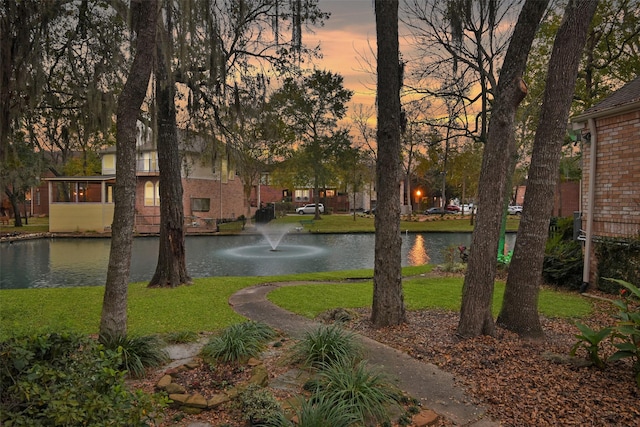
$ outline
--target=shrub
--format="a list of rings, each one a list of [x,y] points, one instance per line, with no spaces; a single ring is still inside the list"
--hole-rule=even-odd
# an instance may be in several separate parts
[[[620,310],[616,317],[618,320],[616,324],[612,329],[612,343],[618,350],[608,359],[611,361],[629,358],[632,360],[636,381],[639,388],[640,385],[640,289],[628,282],[620,280],[608,279],[615,282],[624,288],[620,293],[622,298],[613,302]]]
[[[225,362],[239,362],[246,359],[258,356],[268,341],[276,335],[275,331],[267,325],[263,323],[255,322],[251,321],[232,325],[224,329],[220,335],[212,338],[203,348],[201,352],[204,358],[210,361],[215,360]]]
[[[158,367],[169,360],[168,355],[164,349],[164,342],[156,336],[149,336],[131,337],[119,335],[107,335],[102,335],[100,339],[106,348],[121,352],[122,358],[122,362],[118,369],[125,370],[133,377],[143,377],[145,374],[145,369],[149,367]]]
[[[618,350],[606,360],[614,361],[627,358],[631,359],[637,385],[640,387],[640,289],[628,282],[615,279],[607,279],[614,282],[623,289],[620,293],[621,298],[613,302],[620,310],[616,316],[618,320],[613,327],[607,327],[597,331],[579,323],[576,324],[582,333],[575,336],[579,339],[571,349],[571,355],[575,355],[578,348],[584,348],[588,351],[589,359],[601,369],[606,365],[600,356],[600,343],[609,336],[613,345]]]
[[[624,239],[605,239],[595,244],[595,251],[598,262],[597,270],[598,274],[597,287],[601,291],[616,295],[623,287],[616,281],[608,280],[605,278],[614,277],[629,283],[640,283],[640,235],[634,238]]]
[[[336,325],[323,326],[311,331],[307,332],[302,340],[294,346],[293,353],[294,360],[299,361],[310,367],[320,367],[324,365],[342,360],[354,360],[362,355],[360,347],[356,342],[355,335]]]
[[[259,425],[264,426],[274,426],[280,424],[282,411],[280,405],[273,395],[267,390],[255,384],[250,384],[245,390],[240,393],[239,400],[244,419],[250,422],[250,425],[255,426]]]
[[[119,370],[122,359],[121,351],[111,351],[92,339],[72,334],[47,334],[37,336],[16,338],[0,343],[0,424],[8,426],[19,425],[55,425],[146,426],[150,420],[149,415],[156,412],[166,402],[155,396],[146,395],[140,391],[133,393],[127,390],[124,380],[125,373]]]
[[[388,410],[390,406],[397,406],[403,394],[381,373],[369,370],[365,361],[361,361],[354,365],[344,359],[324,366],[319,373],[319,386],[312,398],[312,402],[323,401],[341,408],[348,413],[354,415],[360,423],[368,425],[371,420],[381,423],[389,421]]]
[[[575,290],[579,289],[582,283],[582,273],[583,265],[582,246],[580,242],[573,239],[573,220],[570,218],[560,218],[555,221],[554,232],[550,234],[546,244],[543,266],[543,277],[546,283]]]

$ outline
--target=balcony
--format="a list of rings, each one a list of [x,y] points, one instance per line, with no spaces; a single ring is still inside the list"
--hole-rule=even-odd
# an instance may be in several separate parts
[[[136,176],[159,176],[159,168],[157,159],[136,159]]]

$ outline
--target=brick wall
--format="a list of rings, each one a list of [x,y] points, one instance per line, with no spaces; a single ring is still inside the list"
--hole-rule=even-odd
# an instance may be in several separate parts
[[[195,178],[183,178],[183,208],[188,232],[209,231],[215,227],[215,220],[222,218],[234,218],[247,214],[242,191],[242,185],[239,179],[232,179],[222,183],[218,180]],[[136,190],[136,231],[143,233],[157,233],[160,216],[160,206],[145,206],[145,185],[148,180],[156,185],[159,181],[159,177],[142,177],[138,179]],[[209,211],[192,211],[191,198],[198,198],[209,199]]]
[[[597,119],[596,123],[598,144],[597,148],[594,211],[594,236],[623,237],[637,234],[640,230],[640,111],[633,111],[628,113],[612,117]],[[583,149],[583,177],[582,186],[583,194],[582,209],[585,213],[589,209],[587,196],[590,170],[590,145],[585,143]]]
[[[593,214],[593,237],[626,237],[638,235],[640,231],[640,111],[633,111],[618,116],[596,119],[597,138],[596,169]],[[584,143],[583,150],[582,212],[589,212],[588,190],[591,156],[589,143]],[[587,255],[591,268],[589,282],[597,283],[597,260],[593,252]],[[584,215],[582,228],[587,229]]]

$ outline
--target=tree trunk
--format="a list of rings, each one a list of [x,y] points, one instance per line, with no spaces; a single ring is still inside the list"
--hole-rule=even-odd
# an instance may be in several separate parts
[[[23,226],[19,209],[19,205],[18,198],[17,194],[15,193],[7,187],[5,189],[5,193],[7,197],[11,204],[14,215],[14,227],[21,227]]]
[[[544,336],[538,313],[538,296],[550,217],[554,201],[554,191],[558,183],[561,151],[574,90],[581,56],[589,27],[597,6],[597,0],[571,0],[566,8],[564,18],[556,36],[550,61],[540,121],[536,132],[523,211],[501,310],[498,320],[499,324],[523,337],[532,338],[540,338]]]
[[[399,94],[401,76],[400,72],[398,34],[398,0],[376,0],[375,5],[378,54],[378,122],[377,139],[378,145],[377,168],[377,180],[378,202],[376,209],[375,224],[376,233],[375,248],[373,302],[371,320],[375,327],[382,327],[400,324],[406,321],[405,308],[403,299],[401,269],[400,194],[400,118],[401,112]]]
[[[460,337],[474,337],[482,334],[493,335],[496,330],[492,314],[492,303],[497,260],[497,253],[504,199],[504,189],[513,146],[515,113],[517,107],[526,94],[526,86],[521,78],[525,68],[528,55],[540,21],[547,6],[549,0],[526,0],[521,11],[504,60],[496,92],[484,150],[478,193],[480,206],[477,213],[476,224],[472,237],[471,249],[463,289],[461,312],[457,332]]]
[[[127,80],[118,100],[117,113],[116,142],[117,151],[116,155],[117,167],[116,183],[114,189],[114,201],[115,205],[110,252],[100,326],[100,339],[110,336],[125,336],[127,331],[127,291],[130,273],[130,264],[133,240],[133,232],[135,209],[136,175],[136,140],[137,130],[136,125],[140,112],[140,107],[145,97],[154,61],[155,38],[157,17],[157,2],[153,0],[133,0],[131,6],[139,8],[138,36],[135,57]]]
[[[174,98],[175,84],[168,69],[170,63],[169,56],[165,50],[171,42],[167,40],[162,40],[167,43],[158,43],[156,77],[156,98],[158,105],[158,135],[157,142],[160,177],[160,228],[158,262],[155,273],[148,286],[153,287],[176,287],[183,284],[191,284],[191,279],[187,273],[184,222],[183,192],[176,120],[176,111]],[[168,34],[162,30],[165,36]]]

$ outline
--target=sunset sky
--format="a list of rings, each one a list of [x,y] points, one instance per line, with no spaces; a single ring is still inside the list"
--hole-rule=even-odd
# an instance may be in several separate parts
[[[303,40],[312,45],[320,43],[323,54],[323,58],[317,62],[317,68],[326,69],[344,76],[344,86],[354,92],[351,104],[363,104],[373,106],[375,99],[375,76],[363,70],[368,66],[361,58],[364,54],[373,62],[371,49],[375,50],[376,45],[375,18],[373,6],[373,0],[319,0],[320,8],[324,11],[331,12],[331,16],[324,27],[316,29],[316,34],[303,34]]]

